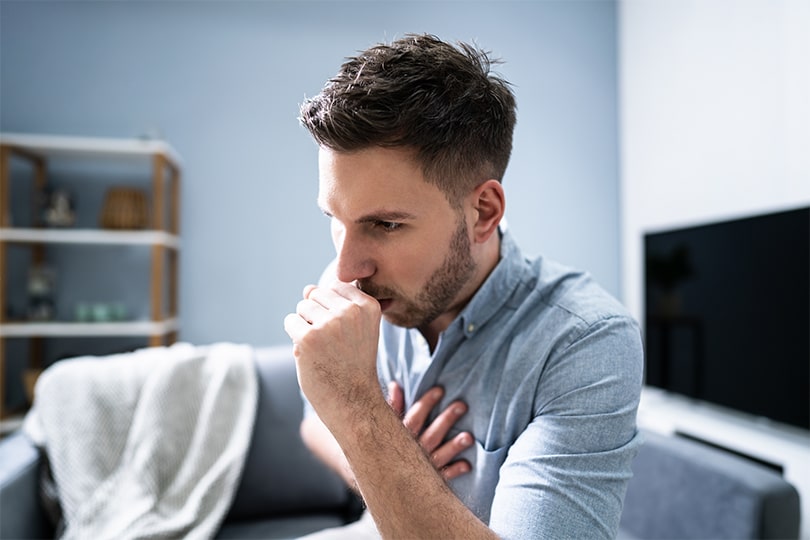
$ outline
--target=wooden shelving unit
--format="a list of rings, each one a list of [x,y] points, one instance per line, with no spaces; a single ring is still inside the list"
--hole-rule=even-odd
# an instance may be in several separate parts
[[[6,356],[6,340],[10,338],[26,338],[36,341],[57,337],[112,337],[141,336],[146,338],[150,346],[166,345],[176,341],[179,328],[177,292],[178,288],[178,256],[180,247],[179,228],[180,159],[171,146],[162,141],[18,134],[0,134],[0,419],[5,418]],[[6,305],[8,294],[7,248],[10,244],[27,245],[32,251],[32,262],[42,262],[48,245],[93,245],[102,249],[106,246],[142,245],[150,252],[150,319],[109,322],[33,321],[6,321]],[[12,160],[18,160],[32,167],[34,193],[41,193],[46,189],[48,178],[48,164],[54,160],[92,163],[102,160],[142,164],[151,176],[151,224],[145,230],[65,229],[49,229],[35,223],[27,227],[14,227],[11,222],[11,207]],[[34,346],[27,364],[34,369],[41,368],[40,346]]]

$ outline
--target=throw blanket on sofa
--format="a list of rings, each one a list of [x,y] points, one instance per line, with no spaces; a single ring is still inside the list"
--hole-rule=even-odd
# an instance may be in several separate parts
[[[111,539],[177,537],[211,538],[216,532],[229,507],[239,481],[253,430],[258,391],[252,348],[224,343],[203,347],[181,344],[101,357],[84,357],[58,362],[44,372],[37,383],[34,404],[23,426],[34,442],[46,451],[59,493],[65,527],[62,539]]]

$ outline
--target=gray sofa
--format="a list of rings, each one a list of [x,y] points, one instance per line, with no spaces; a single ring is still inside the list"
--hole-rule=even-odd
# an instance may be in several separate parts
[[[259,538],[268,539],[293,537],[354,520],[360,515],[360,501],[346,488],[341,480],[312,456],[300,440],[299,427],[302,416],[302,405],[290,346],[257,349],[256,365],[259,387],[259,393],[254,431],[239,487],[228,515],[216,538],[241,539]],[[43,464],[38,451],[21,431],[0,441],[0,539],[53,538],[54,528],[42,500],[39,487]]]
[[[799,503],[797,491],[777,473],[741,458],[688,440],[645,433],[647,441],[637,457],[621,523],[620,538],[797,538],[799,529]],[[302,414],[302,405],[289,346],[259,350],[256,362],[260,388],[256,424],[242,479],[231,508],[217,538],[289,538],[356,519],[362,509],[359,501],[346,489],[338,478],[311,456],[300,440],[298,427]],[[53,538],[54,530],[41,499],[39,483],[43,460],[24,434],[18,432],[0,441],[0,539]]]

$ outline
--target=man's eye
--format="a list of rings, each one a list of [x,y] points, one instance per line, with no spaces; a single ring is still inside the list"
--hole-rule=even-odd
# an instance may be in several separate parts
[[[376,228],[380,229],[386,232],[391,232],[395,231],[400,228],[402,224],[400,223],[384,221],[376,221],[374,224]]]

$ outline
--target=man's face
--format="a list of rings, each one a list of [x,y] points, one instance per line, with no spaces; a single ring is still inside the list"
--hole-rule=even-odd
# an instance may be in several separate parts
[[[340,153],[322,148],[319,155],[320,182],[318,202],[325,214],[331,218],[332,237],[337,252],[336,276],[342,282],[355,282],[359,288],[379,301],[385,319],[394,324],[406,327],[420,327],[429,323],[438,316],[458,308],[466,300],[462,291],[475,270],[475,263],[471,255],[468,229],[462,213],[454,209],[439,188],[424,181],[423,173],[408,150],[377,147],[350,153]]]

